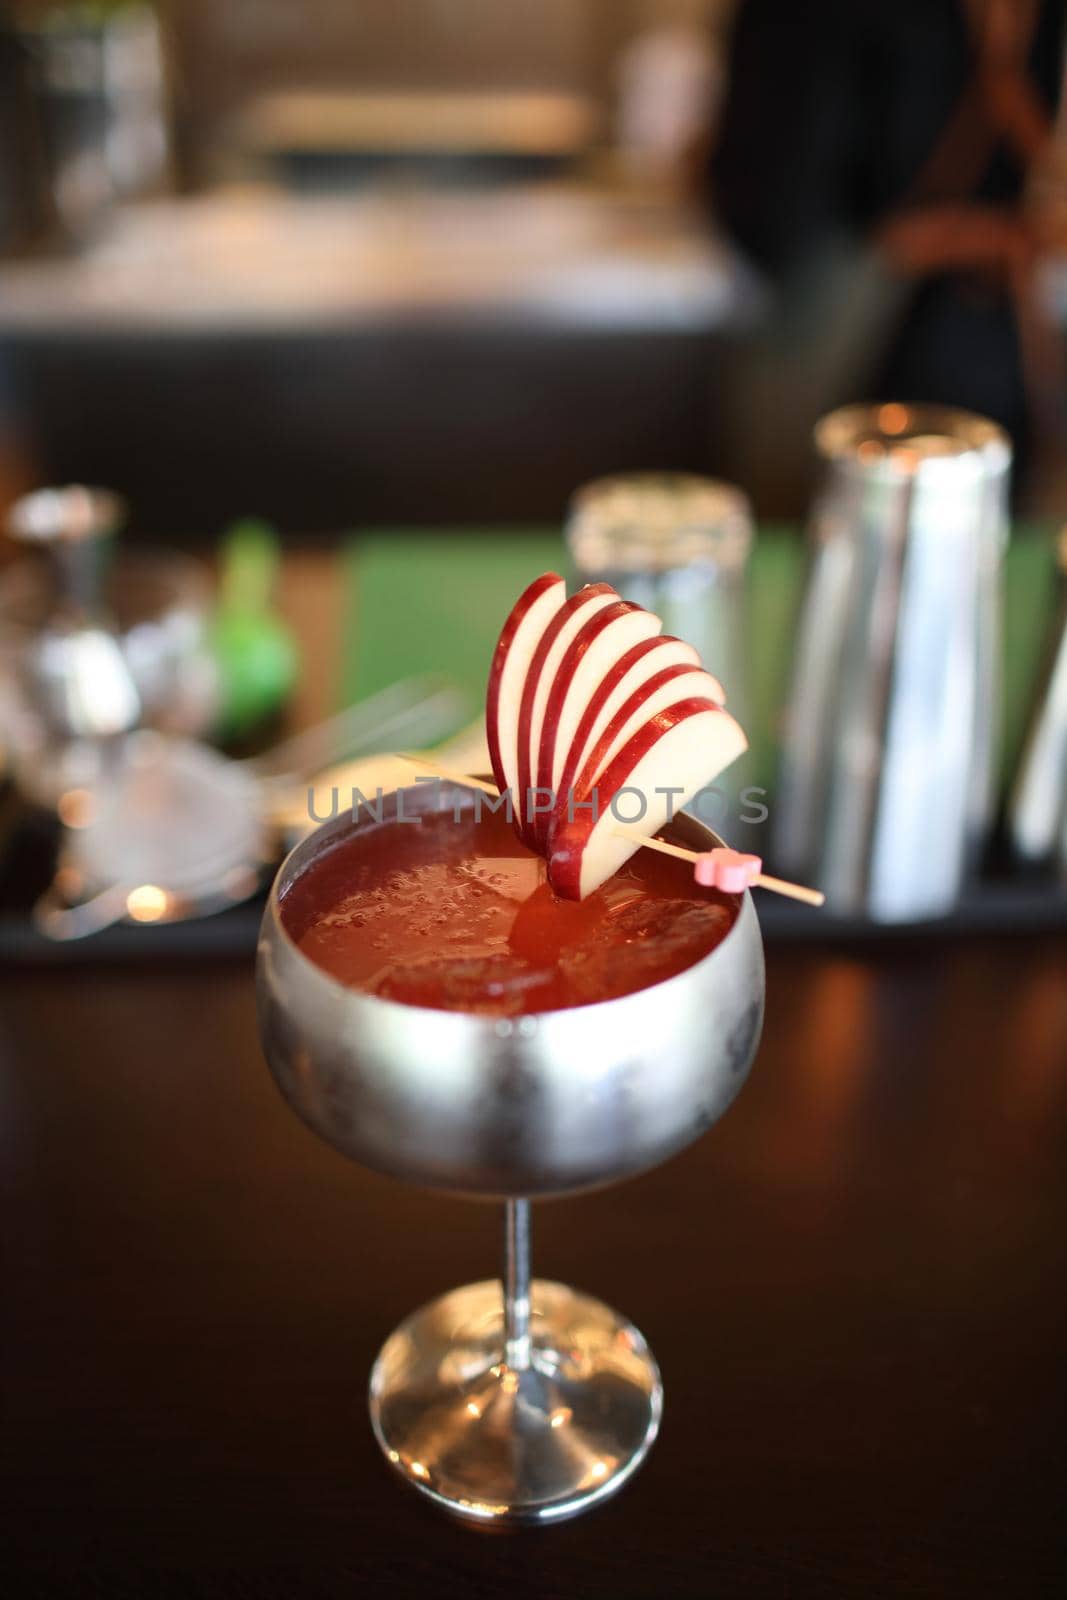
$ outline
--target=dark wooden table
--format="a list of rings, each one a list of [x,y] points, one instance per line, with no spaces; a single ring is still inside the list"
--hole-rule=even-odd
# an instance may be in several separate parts
[[[625,1186],[535,1211],[535,1263],[625,1309],[649,1336],[666,1377],[664,1431],[645,1468],[614,1502],[569,1525],[504,1537],[448,1523],[387,1473],[365,1419],[365,1377],[380,1341],[408,1310],[446,1288],[493,1272],[499,1245],[495,1210],[417,1192],[360,1171],[314,1139],[282,1104],[259,1057],[247,965],[7,974],[0,982],[0,1123],[5,1225],[2,1371],[6,1412],[1,1561],[40,1596],[454,1595],[467,1597],[1026,1596],[1059,1593],[1063,1500],[1067,1226],[1067,939],[770,952],[766,1038],[750,1083],[720,1128],[667,1166]]]

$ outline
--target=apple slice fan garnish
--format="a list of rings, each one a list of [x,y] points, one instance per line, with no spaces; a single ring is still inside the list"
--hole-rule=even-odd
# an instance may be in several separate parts
[[[518,738],[519,714],[526,678],[537,647],[548,625],[560,610],[566,598],[566,580],[553,573],[547,573],[537,579],[524,591],[508,616],[494,652],[488,678],[486,705],[486,729],[491,765],[501,794],[510,789],[514,797],[518,787]]]
[[[487,740],[497,793],[511,792],[516,831],[526,845],[546,858],[550,882],[560,896],[579,899],[591,894],[642,845],[692,861],[698,883],[735,893],[754,883],[821,905],[821,894],[762,875],[760,858],[723,848],[697,853],[654,837],[660,828],[748,747],[744,732],[725,708],[722,686],[701,667],[697,652],[685,642],[663,636],[660,618],[621,598],[607,583],[589,584],[568,599],[564,579],[548,572],[527,587],[506,620],[491,663],[486,704]],[[493,791],[490,786],[418,759],[426,772]]]
[[[577,792],[570,803],[574,815],[553,829],[548,862],[549,879],[560,895],[582,899],[617,871],[647,837],[653,837],[671,813],[689,800],[747,747],[744,735],[732,717],[713,701],[693,697],[677,701],[642,722],[584,791]],[[634,807],[633,821],[623,828],[627,807]]]

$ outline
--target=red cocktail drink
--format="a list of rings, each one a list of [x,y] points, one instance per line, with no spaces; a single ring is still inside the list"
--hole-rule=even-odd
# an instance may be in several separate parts
[[[345,985],[412,1005],[500,1016],[552,1011],[614,998],[665,980],[700,960],[725,938],[737,915],[741,898],[699,888],[687,863],[642,850],[583,901],[560,898],[548,883],[545,861],[522,846],[504,816],[472,809],[441,811],[360,828],[318,859],[293,883],[281,905],[283,923],[303,954]]]
[[[340,817],[298,846],[283,867],[263,920],[257,970],[263,1047],[282,1091],[307,1123],[334,1146],[377,1171],[447,1191],[506,1200],[506,1249],[502,1279],[451,1290],[414,1313],[388,1338],[370,1375],[371,1421],[385,1457],[406,1481],[451,1513],[479,1522],[546,1523],[572,1516],[616,1491],[641,1463],[658,1431],[663,1385],[640,1331],[601,1301],[530,1274],[530,1199],[568,1194],[644,1171],[691,1142],[724,1112],[744,1080],[760,1035],[764,969],[756,915],[745,887],[754,858],[712,862],[731,853],[692,817],[676,818],[671,841],[655,837],[746,746],[743,732],[724,707],[722,688],[682,641],[661,637],[661,622],[601,584],[567,598],[564,580],[549,572],[528,585],[507,617],[490,665],[485,726],[494,784],[439,768],[440,792],[414,781],[351,818]],[[479,802],[510,794],[523,827]]]

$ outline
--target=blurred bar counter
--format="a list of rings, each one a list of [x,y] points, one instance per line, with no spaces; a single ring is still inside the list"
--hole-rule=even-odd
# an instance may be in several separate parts
[[[327,197],[237,189],[120,209],[106,234],[79,256],[0,265],[0,363],[44,477],[118,483],[133,503],[135,523],[158,533],[182,532],[255,508],[295,530],[316,531],[367,519],[450,521],[557,516],[574,484],[600,472],[647,464],[708,469],[720,396],[723,341],[753,315],[758,294],[727,247],[680,207],[569,182],[447,190],[381,188]]]

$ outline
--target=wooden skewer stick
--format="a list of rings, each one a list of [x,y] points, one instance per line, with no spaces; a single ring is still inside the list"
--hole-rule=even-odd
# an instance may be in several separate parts
[[[753,878],[754,885],[815,907],[824,906],[825,896],[822,892],[762,873]],[[695,863],[699,853],[654,837],[643,835],[635,827],[617,826],[613,831],[621,837],[636,839],[645,847],[663,854]]]
[[[755,878],[755,885],[785,897],[793,899],[817,908],[825,905],[826,896],[823,892],[770,875],[762,873]]]
[[[433,776],[496,796],[500,793],[498,786],[470,776],[456,773],[440,766],[430,759],[401,753],[400,758],[422,769],[422,775]],[[765,874],[760,874],[754,880],[754,885],[815,907],[824,906],[825,896],[819,891]],[[618,824],[612,831],[621,837],[633,839],[643,847],[692,863],[698,860],[700,853],[642,833],[636,828]]]
[[[500,791],[497,785],[471,776],[456,773],[440,766],[431,759],[405,753],[398,753],[398,758],[405,761],[419,769],[420,776],[433,776],[459,785],[477,789],[495,797],[499,797]]]

